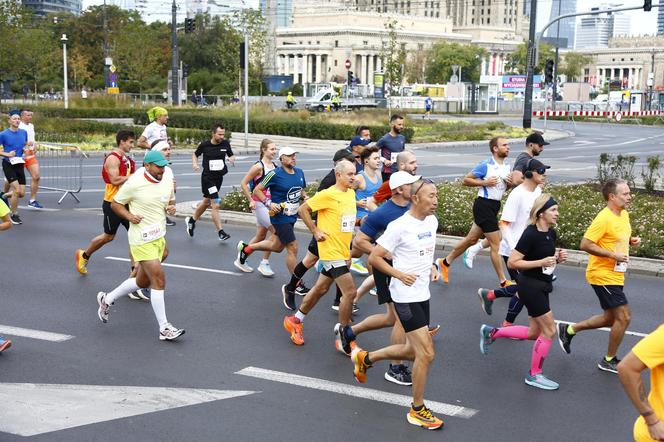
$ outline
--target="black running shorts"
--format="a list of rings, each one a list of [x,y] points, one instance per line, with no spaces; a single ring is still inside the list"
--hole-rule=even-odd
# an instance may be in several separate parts
[[[115,235],[120,225],[124,226],[128,231],[129,227],[129,222],[121,218],[113,211],[111,207],[111,203],[107,201],[103,201],[102,207],[103,211],[103,221],[104,233],[111,235]]]
[[[223,181],[223,175],[219,174],[201,174],[201,181],[202,193],[205,198],[215,199],[219,198],[219,192],[221,188]]]
[[[402,303],[394,302],[395,309],[401,323],[406,333],[425,327],[429,328],[430,316],[429,300],[425,301],[410,303]]]
[[[328,269],[323,268],[321,274],[325,276],[334,280],[344,275],[345,274],[349,273],[349,269],[347,265],[343,264],[344,265],[333,266]]]
[[[317,257],[319,256],[318,245],[317,241],[313,235],[308,246],[308,251]]]
[[[378,301],[379,305],[393,302],[391,296],[389,288],[391,277],[383,273],[379,270],[373,266],[372,273],[373,271],[374,280],[376,287]],[[392,260],[384,260],[390,265],[392,265]]]
[[[26,185],[26,180],[23,163],[13,165],[8,161],[2,160],[2,168],[7,182],[11,183],[17,180],[20,185]]]
[[[628,304],[626,296],[623,290],[623,286],[615,285],[591,285],[599,299],[602,310],[606,310]]]
[[[552,284],[548,282],[520,274],[518,284],[518,299],[524,304],[528,311],[529,316],[535,318],[544,315],[550,311],[549,296],[552,290]]]
[[[275,228],[275,233],[280,241],[282,245],[286,246],[288,244],[296,240],[294,232],[294,223],[286,223],[282,224],[273,224],[274,230]]]
[[[477,197],[473,204],[473,217],[474,223],[480,227],[484,233],[491,233],[499,230],[498,223],[498,214],[501,206],[500,201],[479,197]]]

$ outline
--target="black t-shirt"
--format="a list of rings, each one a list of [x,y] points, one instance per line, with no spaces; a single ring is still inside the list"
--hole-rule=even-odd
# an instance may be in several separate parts
[[[525,172],[525,169],[528,162],[532,158],[528,153],[524,152],[521,152],[517,157],[514,163],[513,168],[514,171],[519,171],[523,173]]]
[[[336,183],[336,178],[335,169],[332,169],[321,181],[317,191],[321,191],[331,187],[335,185]]]
[[[524,231],[515,248],[519,252],[523,254],[526,261],[534,261],[555,255],[555,242],[558,236],[553,228],[546,232],[540,232],[535,225],[529,225]],[[552,275],[543,274],[541,266],[536,268],[520,271],[521,274],[547,282],[552,282]]]
[[[205,142],[200,143],[195,152],[196,157],[203,155],[203,174],[221,175],[225,175],[228,171],[225,161],[226,158],[234,155],[228,140],[222,140],[222,142],[218,144],[214,144],[209,140],[203,141]]]

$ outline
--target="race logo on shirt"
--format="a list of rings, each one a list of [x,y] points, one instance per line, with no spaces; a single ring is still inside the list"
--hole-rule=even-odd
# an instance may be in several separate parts
[[[418,240],[422,240],[428,238],[429,238],[433,235],[432,234],[430,231],[426,231],[418,234]]]
[[[299,203],[301,196],[302,187],[291,187],[288,192],[286,196],[286,202],[291,203]]]

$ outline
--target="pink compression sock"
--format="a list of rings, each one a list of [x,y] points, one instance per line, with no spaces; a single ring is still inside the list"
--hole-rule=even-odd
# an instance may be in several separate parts
[[[493,339],[504,338],[509,338],[523,340],[528,340],[528,327],[524,326],[512,326],[510,327],[506,327],[496,328],[492,336]]]
[[[552,340],[540,336],[535,342],[533,347],[531,364],[531,368],[530,372],[533,376],[541,373],[543,364],[549,352],[550,348],[552,344]]]

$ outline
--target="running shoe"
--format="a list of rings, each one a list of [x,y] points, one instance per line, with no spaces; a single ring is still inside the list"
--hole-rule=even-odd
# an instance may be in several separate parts
[[[187,233],[190,237],[193,237],[194,235],[195,226],[196,222],[193,218],[194,217],[186,217],[185,220],[185,226]]]
[[[353,341],[349,340],[345,332],[345,327],[338,323],[334,327],[334,331],[336,343],[336,348],[341,349],[344,354],[349,355],[351,354]]]
[[[253,271],[253,268],[245,264],[246,260],[248,256],[244,251],[246,245],[243,241],[239,241],[237,245],[238,255],[237,253],[237,258],[234,262],[235,267],[242,271],[242,272],[249,273]]]
[[[610,360],[608,362],[604,356],[598,364],[598,368],[601,370],[618,374],[618,369],[617,367],[620,362],[621,361],[615,356]]]
[[[400,385],[404,386],[408,386],[412,385],[412,375],[408,367],[402,364],[394,365],[389,363],[389,367],[384,376],[385,380]]]
[[[295,292],[288,289],[286,285],[282,285],[281,292],[282,290],[283,301],[283,305],[288,309],[292,311],[296,311],[295,296]]]
[[[0,338],[0,353],[6,350],[11,347],[12,343],[11,340],[5,339],[1,337]]]
[[[176,222],[172,220],[168,217],[166,217],[166,225],[169,226],[175,226],[176,224]]]
[[[480,329],[480,350],[483,355],[488,355],[489,347],[494,341],[491,335],[494,329],[494,328],[488,325],[483,324]]]
[[[435,265],[440,275],[441,280],[445,283],[449,283],[449,267],[443,264],[444,259],[443,258],[439,258],[435,260]]]
[[[128,297],[133,300],[139,300],[150,301],[150,297],[146,295],[144,289],[139,289],[135,291],[128,294]]]
[[[475,258],[478,252],[473,250],[475,246],[472,246],[467,249],[463,252],[462,259],[464,264],[468,269],[472,269],[473,267],[474,258]],[[482,241],[480,239],[476,245]]]
[[[360,258],[354,258],[351,262],[350,271],[358,275],[364,276],[368,275],[368,270],[363,264]]]
[[[225,241],[231,238],[231,235],[230,235],[222,229],[218,232],[219,240],[224,241]]]
[[[493,291],[485,288],[481,288],[477,290],[478,297],[479,295],[482,310],[488,315],[492,315],[492,307],[493,301],[488,298],[488,295]]]
[[[360,309],[359,310],[359,306],[355,303],[353,303],[352,306],[352,314],[354,314],[358,313]]]
[[[32,201],[31,200],[28,204],[28,207],[39,210],[45,208],[36,200]]]
[[[369,290],[369,294],[373,296],[377,296],[377,290],[374,288]]]
[[[109,315],[110,310],[110,306],[105,303],[106,293],[100,291],[97,296],[98,306],[99,304],[98,312],[98,316],[103,323],[107,323]]]
[[[533,376],[529,372],[523,381],[528,385],[545,390],[556,390],[559,388],[559,384],[556,382],[547,378],[547,377],[540,373]]]
[[[22,221],[19,215],[17,214],[11,214],[10,216],[10,220],[12,224],[17,225],[21,225],[22,223]]]
[[[438,334],[441,328],[440,324],[436,324],[434,325],[429,325],[428,330],[429,336],[433,338],[435,336]]]
[[[301,281],[300,282],[296,288],[294,292],[300,296],[306,296],[306,294],[311,290],[303,283],[305,282]]]
[[[260,273],[265,277],[273,277],[274,273],[268,261],[262,261],[258,267],[257,269],[259,273]]]
[[[422,427],[429,430],[436,430],[441,428],[444,424],[443,420],[440,419],[432,414],[430,410],[424,406],[418,411],[414,410],[411,404],[411,407],[407,416],[407,420],[410,424]]]
[[[337,312],[339,311],[340,301],[336,299],[334,300],[332,307],[331,305],[332,310]],[[355,313],[359,312],[359,306],[358,308],[357,304],[353,303],[352,314],[357,314]]]
[[[286,331],[290,334],[290,338],[292,342],[296,345],[300,346],[304,344],[303,331],[303,323],[294,316],[285,316],[283,320],[283,326]]]
[[[167,323],[165,327],[160,330],[159,339],[163,341],[164,340],[172,341],[175,340],[182,335],[185,334],[185,330],[176,328],[176,327],[169,323]]]
[[[568,324],[564,323],[558,323],[558,341],[561,347],[565,353],[570,354],[571,352],[571,342],[574,336],[568,333],[567,330]]]
[[[362,383],[366,383],[366,370],[372,366],[366,364],[365,358],[368,352],[363,350],[358,347],[354,347],[351,353],[351,359],[354,364],[354,376],[357,382]]]
[[[501,288],[505,288],[509,286],[516,285],[516,282],[511,280],[506,280],[502,282],[501,281],[500,286]]]
[[[79,273],[83,275],[87,274],[87,266],[88,260],[84,258],[83,257],[84,250],[80,249],[78,249],[75,254],[75,263],[76,269]]]

